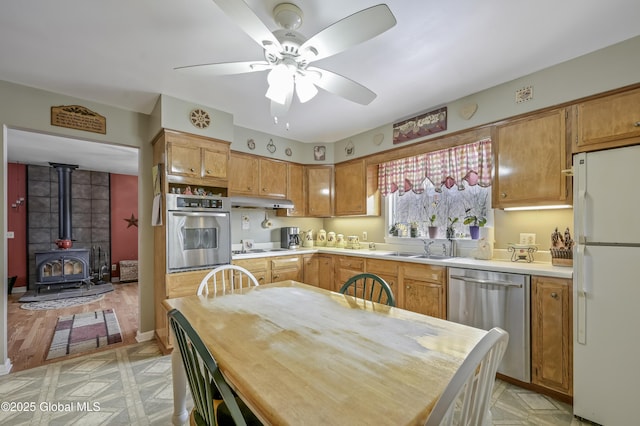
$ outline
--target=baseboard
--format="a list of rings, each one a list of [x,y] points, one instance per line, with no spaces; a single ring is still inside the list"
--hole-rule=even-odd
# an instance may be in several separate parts
[[[12,366],[12,364],[9,358],[7,358],[4,364],[5,365],[0,365],[0,376],[9,374],[11,370]]]
[[[154,330],[150,330],[152,331],[144,332],[142,333],[138,331],[135,339],[136,339],[137,342],[144,342],[152,340],[155,338],[155,334]]]

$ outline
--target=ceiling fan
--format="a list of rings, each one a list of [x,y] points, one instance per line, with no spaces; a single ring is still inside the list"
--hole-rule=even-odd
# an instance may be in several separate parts
[[[385,32],[396,24],[396,19],[386,4],[381,4],[359,11],[331,25],[308,39],[296,31],[302,23],[303,13],[296,5],[289,3],[277,4],[273,10],[273,18],[281,28],[272,33],[243,0],[213,0],[233,21],[264,49],[264,61],[255,61],[216,63],[186,66],[174,69],[209,76],[237,74],[269,70],[267,77],[268,89],[265,96],[271,100],[271,114],[275,120],[288,112],[295,92],[301,103],[307,102],[318,93],[318,87],[349,100],[366,106],[375,99],[376,94],[367,88],[352,80],[336,73],[323,69],[311,66],[310,63],[336,54]]]

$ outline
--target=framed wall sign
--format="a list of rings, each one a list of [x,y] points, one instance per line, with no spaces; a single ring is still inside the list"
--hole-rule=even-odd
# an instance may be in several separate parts
[[[410,119],[393,124],[393,144],[395,144],[430,135],[447,129],[447,106],[419,115]]]

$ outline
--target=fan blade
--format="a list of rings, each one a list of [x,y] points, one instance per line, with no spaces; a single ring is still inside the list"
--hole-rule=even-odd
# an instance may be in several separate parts
[[[263,71],[272,68],[272,65],[267,62],[245,61],[247,62],[236,62],[218,63],[194,65],[178,67],[173,69],[183,72],[188,72],[195,75],[215,76],[222,75],[239,74],[252,72]]]
[[[277,39],[264,23],[257,16],[244,0],[213,0],[224,13],[255,41],[262,47],[265,48],[270,45],[276,45],[278,51],[282,50],[280,43]]]
[[[368,40],[384,32],[393,27],[396,23],[396,19],[386,4],[380,4],[355,13],[335,23],[318,33],[302,44],[298,51],[309,61],[313,61],[321,59],[334,55],[360,43]]]
[[[367,105],[373,101],[377,96],[374,92],[356,82],[336,73],[327,70],[314,67],[308,67],[307,70],[317,72],[321,74],[320,78],[316,83],[317,86],[327,91],[359,104]]]

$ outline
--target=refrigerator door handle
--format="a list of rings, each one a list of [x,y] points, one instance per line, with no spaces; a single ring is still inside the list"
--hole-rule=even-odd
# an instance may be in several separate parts
[[[585,282],[586,276],[584,268],[585,266],[585,246],[580,244],[576,246],[576,253],[574,278],[576,285],[576,331],[577,343],[585,345],[586,343],[586,309],[588,292],[585,286]]]
[[[578,208],[576,214],[576,227],[575,232],[577,235],[577,240],[578,244],[586,244],[587,240],[587,191],[586,168],[586,155],[583,153],[576,155],[577,168],[575,166],[576,172],[574,176],[574,185],[576,185],[577,200]]]

